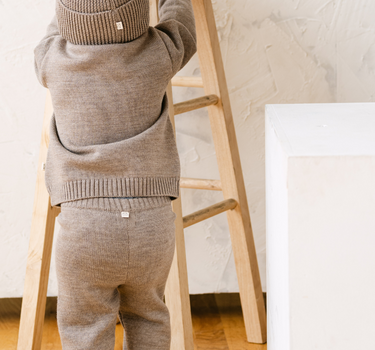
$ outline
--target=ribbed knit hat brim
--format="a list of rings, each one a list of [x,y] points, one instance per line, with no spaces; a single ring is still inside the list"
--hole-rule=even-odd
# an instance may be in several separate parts
[[[56,0],[56,12],[60,35],[73,44],[88,45],[97,45],[128,42],[134,40],[145,32],[149,26],[149,0],[90,0]]]

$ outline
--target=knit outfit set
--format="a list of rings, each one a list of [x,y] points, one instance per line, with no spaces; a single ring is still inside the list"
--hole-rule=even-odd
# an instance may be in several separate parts
[[[118,314],[124,329],[123,350],[169,350],[171,340],[170,317],[163,299],[165,287],[175,250],[175,214],[170,203],[179,197],[180,163],[173,128],[169,117],[166,87],[170,80],[190,59],[196,51],[196,29],[191,0],[159,0],[159,24],[149,27],[149,0],[56,0],[56,14],[47,28],[46,34],[34,50],[36,75],[40,83],[50,91],[54,110],[49,127],[49,145],[45,169],[45,181],[52,205],[62,207],[57,219],[61,227],[56,238],[55,257],[58,288],[57,321],[63,350],[113,350],[115,342],[115,327]]]

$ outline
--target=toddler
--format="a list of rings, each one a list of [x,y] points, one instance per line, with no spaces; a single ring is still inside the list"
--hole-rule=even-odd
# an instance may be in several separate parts
[[[49,129],[50,138],[45,170],[45,182],[53,206],[62,206],[58,221],[61,227],[56,238],[55,256],[58,287],[57,321],[63,350],[113,350],[115,342],[115,326],[118,315],[124,329],[124,350],[170,350],[171,334],[169,312],[163,300],[165,287],[175,250],[175,216],[170,202],[179,197],[180,163],[173,130],[168,111],[168,103],[165,90],[170,79],[186,64],[196,51],[196,32],[191,0],[158,0],[160,21],[155,27],[149,26],[149,0],[56,0],[56,14],[47,28],[47,33],[34,50],[36,75],[40,83],[50,91],[54,110]]]

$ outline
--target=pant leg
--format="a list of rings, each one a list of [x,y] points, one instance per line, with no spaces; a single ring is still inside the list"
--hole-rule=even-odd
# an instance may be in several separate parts
[[[124,329],[124,350],[169,350],[171,341],[170,315],[167,307],[163,300],[166,283],[175,251],[175,228],[174,221],[176,216],[170,205],[155,208],[138,210],[134,212],[134,220],[130,223],[135,225],[129,231],[129,262],[126,283],[118,287],[120,294],[120,305],[119,316]]]
[[[125,221],[121,221],[112,213],[93,209],[67,208],[63,207],[58,218],[61,227],[56,240],[56,270],[58,286],[57,321],[63,350],[113,350],[115,342],[115,329],[117,314],[119,306],[119,295],[117,288],[119,280],[124,281],[128,261],[127,226]]]
[[[57,319],[63,350],[75,350],[88,349],[113,350],[115,337],[115,325],[118,312],[125,331],[124,349],[139,350],[147,348],[169,350],[170,338],[169,313],[162,299],[167,278],[174,251],[174,221],[175,215],[171,209],[170,200],[163,197],[152,197],[152,199],[98,199],[69,202],[64,205],[58,218],[61,227],[56,242],[56,268],[58,284],[58,296]],[[130,216],[120,215],[125,209]]]

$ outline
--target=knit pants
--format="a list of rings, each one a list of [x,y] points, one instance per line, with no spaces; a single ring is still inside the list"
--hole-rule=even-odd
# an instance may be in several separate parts
[[[115,327],[118,314],[124,329],[123,350],[170,350],[171,333],[169,312],[163,300],[166,282],[170,269],[175,249],[175,214],[172,210],[170,197],[139,197],[137,198],[102,198],[86,199],[63,203],[57,219],[61,227],[56,238],[55,256],[58,287],[57,322],[63,350],[113,350],[115,342]]]

